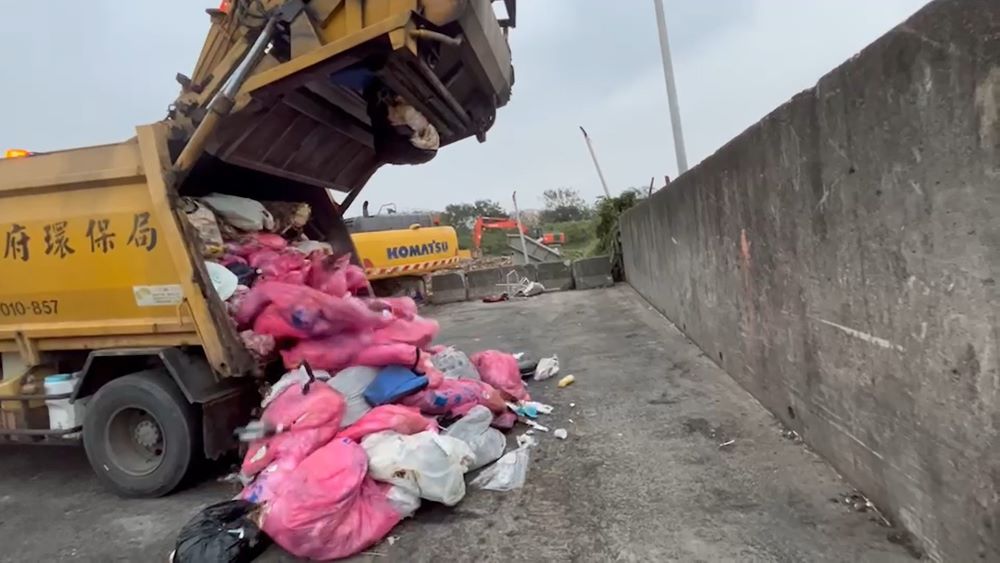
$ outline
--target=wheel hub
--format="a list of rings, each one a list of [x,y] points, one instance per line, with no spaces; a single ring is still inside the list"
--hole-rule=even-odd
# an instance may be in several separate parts
[[[138,422],[133,429],[133,438],[135,442],[145,448],[152,450],[161,442],[162,438],[160,430],[157,424],[151,420],[146,419]]]

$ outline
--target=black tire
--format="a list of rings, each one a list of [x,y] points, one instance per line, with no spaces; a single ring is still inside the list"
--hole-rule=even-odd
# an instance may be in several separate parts
[[[100,482],[119,495],[132,498],[150,498],[164,496],[179,486],[200,457],[201,433],[197,409],[188,402],[167,373],[162,370],[147,370],[118,378],[101,387],[91,398],[87,408],[83,428],[83,440],[86,454]]]

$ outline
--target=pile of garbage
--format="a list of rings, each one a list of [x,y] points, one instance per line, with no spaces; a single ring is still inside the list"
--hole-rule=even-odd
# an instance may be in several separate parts
[[[260,418],[239,431],[248,448],[238,474],[243,487],[236,499],[205,509],[181,532],[173,558],[176,562],[210,560],[250,560],[271,540],[295,556],[325,561],[354,555],[381,541],[402,520],[414,514],[424,500],[454,506],[466,495],[465,473],[485,467],[470,484],[491,490],[512,490],[524,485],[532,436],[519,436],[519,447],[505,454],[507,439],[500,431],[512,428],[519,419],[543,430],[532,418],[551,411],[551,407],[531,401],[523,377],[549,378],[559,370],[555,357],[527,365],[508,353],[488,349],[468,356],[455,348],[432,344],[440,329],[436,321],[422,317],[411,298],[377,298],[372,295],[362,269],[350,263],[349,256],[334,256],[328,244],[305,239],[300,232],[308,220],[308,206],[297,204],[269,205],[218,194],[190,202],[189,218],[199,233],[213,272],[221,267],[238,279],[216,284],[247,347],[263,365],[281,361],[287,371],[264,392]]]

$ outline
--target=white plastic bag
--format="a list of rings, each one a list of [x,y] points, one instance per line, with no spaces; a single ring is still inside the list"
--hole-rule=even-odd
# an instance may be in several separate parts
[[[469,445],[476,459],[468,469],[474,470],[493,462],[502,456],[506,447],[506,438],[500,431],[490,426],[494,417],[488,407],[477,405],[470,410],[464,417],[454,423],[445,431],[443,435],[461,440]]]
[[[552,377],[559,372],[559,360],[557,355],[553,355],[552,357],[542,358],[538,363],[535,370],[534,379],[536,381],[541,381]]]
[[[465,495],[464,474],[475,459],[474,455],[468,445],[463,441],[428,431],[408,436],[389,431],[372,434],[364,438],[361,443],[369,458],[369,474],[373,479],[385,482],[410,490],[417,489],[421,498],[451,506],[457,504]]]
[[[209,207],[228,224],[237,229],[247,232],[256,232],[264,230],[270,231],[275,228],[275,222],[273,217],[261,203],[255,200],[226,194],[213,193],[201,198],[202,202]]]
[[[286,389],[294,385],[302,386],[309,381],[309,377],[304,367],[300,367],[284,374],[278,381],[271,385],[261,402],[261,407],[265,408]],[[321,370],[313,370],[314,376],[317,382],[325,382],[330,379],[331,375],[327,371]]]
[[[395,485],[390,486],[386,493],[386,498],[396,511],[404,518],[411,517],[421,505],[421,501],[419,493],[414,484],[408,482],[407,486]]]
[[[435,368],[442,372],[446,378],[457,379],[468,379],[481,380],[480,376],[476,368],[465,353],[455,349],[454,347],[448,347],[447,349],[432,356],[431,361]]]
[[[340,371],[327,382],[329,386],[340,393],[346,402],[346,410],[340,428],[345,428],[353,424],[372,408],[364,398],[363,394],[366,389],[377,376],[379,369],[365,366],[353,366]]]
[[[493,465],[483,470],[470,484],[481,489],[505,492],[521,488],[525,484],[529,462],[529,446],[523,446],[504,455]]]

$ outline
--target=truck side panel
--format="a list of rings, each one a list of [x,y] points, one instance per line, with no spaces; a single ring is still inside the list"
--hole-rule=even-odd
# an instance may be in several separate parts
[[[18,332],[37,338],[91,334],[190,333],[195,331],[190,315],[182,306],[183,290],[165,241],[160,217],[156,215],[139,163],[138,143],[133,142],[84,150],[95,163],[89,170],[95,175],[100,161],[132,159],[136,174],[97,182],[84,181],[0,192],[0,348],[9,350]],[[3,163],[0,168],[59,166],[60,153]]]

